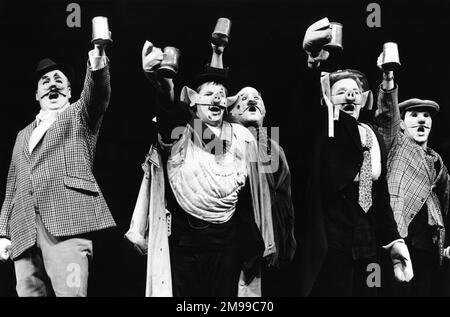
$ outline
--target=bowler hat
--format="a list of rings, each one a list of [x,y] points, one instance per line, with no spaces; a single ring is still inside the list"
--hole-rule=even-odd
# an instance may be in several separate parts
[[[435,101],[429,100],[422,100],[417,98],[413,98],[402,102],[398,104],[400,111],[403,113],[408,110],[410,110],[420,108],[426,108],[430,111],[432,115],[439,111],[439,106]]]
[[[72,81],[74,74],[74,72],[71,66],[66,64],[61,63],[57,63],[52,60],[48,58],[44,58],[39,62],[37,67],[35,71],[35,77],[34,77],[36,82],[45,74],[48,72],[55,70],[60,70],[67,78],[69,82],[73,82]]]
[[[195,84],[197,87],[207,82],[214,82],[219,83],[225,86],[228,84],[228,68],[219,68],[213,67],[209,65],[206,65],[204,69],[201,73],[196,76],[195,80]]]

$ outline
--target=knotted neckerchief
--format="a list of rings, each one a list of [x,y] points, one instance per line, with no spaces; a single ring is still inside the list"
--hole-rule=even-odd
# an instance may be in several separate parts
[[[39,113],[36,117],[37,126],[32,132],[28,144],[28,148],[30,155],[33,150],[45,134],[46,132],[57,119],[58,114],[65,110],[68,107],[69,103],[68,101],[65,106],[60,109],[56,110],[43,110],[41,109]]]

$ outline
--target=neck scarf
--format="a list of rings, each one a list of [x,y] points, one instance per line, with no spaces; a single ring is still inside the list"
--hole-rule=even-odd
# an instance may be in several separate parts
[[[37,125],[33,131],[30,137],[28,144],[28,148],[30,155],[33,150],[43,137],[47,131],[56,120],[59,113],[60,113],[68,107],[69,103],[68,101],[61,109],[55,110],[43,110],[42,108],[36,117],[36,121]]]

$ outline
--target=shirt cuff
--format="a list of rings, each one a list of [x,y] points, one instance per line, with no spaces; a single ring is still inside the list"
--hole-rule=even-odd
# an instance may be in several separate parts
[[[91,50],[88,54],[89,58],[89,68],[91,71],[95,71],[103,68],[107,66],[108,62],[108,58],[107,58],[106,54],[100,55],[95,55],[95,50]]]
[[[405,243],[403,239],[397,239],[388,244],[384,246],[382,246],[383,249],[388,250],[396,243],[398,242],[403,243]]]
[[[396,91],[398,87],[396,83],[394,83],[394,87],[391,89],[384,89],[382,86],[382,84],[379,85],[379,91],[383,93],[391,93],[396,92]]]

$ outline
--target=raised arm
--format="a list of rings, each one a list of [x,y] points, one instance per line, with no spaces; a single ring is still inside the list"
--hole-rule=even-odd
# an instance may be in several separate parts
[[[218,46],[214,44],[211,43],[213,53],[212,54],[210,65],[212,67],[223,69],[223,58],[224,46]]]
[[[104,47],[95,44],[95,48],[89,52],[89,59],[84,84],[80,99],[74,104],[80,111],[83,122],[85,123],[91,133],[95,134],[99,131],[101,120],[109,105],[111,91],[110,82],[109,63],[105,53]]]
[[[375,113],[375,123],[379,132],[382,136],[386,145],[387,151],[391,150],[392,145],[400,130],[400,126],[401,118],[398,106],[398,89],[394,80],[394,73],[395,72],[383,69],[381,62],[381,55],[380,55],[377,62],[378,66],[383,72],[383,80],[378,90],[378,98],[377,100],[378,108]]]
[[[181,104],[175,97],[173,79],[160,76],[157,71],[163,59],[163,53],[161,49],[154,46],[151,42],[146,41],[143,47],[142,54],[142,66],[144,73],[156,92],[156,101],[154,105],[157,120],[158,132],[162,139],[163,143],[170,144],[174,141],[171,137],[173,129],[177,127],[186,125],[189,118],[189,112],[186,105]]]
[[[321,83],[321,73],[324,69],[329,70],[331,65],[328,60],[330,56],[329,52],[323,49],[325,44],[331,39],[331,28],[329,20],[326,17],[310,25],[305,33],[303,43],[303,48],[307,55],[307,69],[304,74],[306,75],[301,87],[302,93],[300,102],[305,104],[302,109],[306,112],[306,117],[314,118],[318,120],[314,126],[315,134],[325,131],[328,116],[327,111],[327,107],[318,105],[323,99]],[[331,102],[328,100],[327,106]]]

